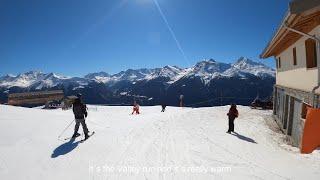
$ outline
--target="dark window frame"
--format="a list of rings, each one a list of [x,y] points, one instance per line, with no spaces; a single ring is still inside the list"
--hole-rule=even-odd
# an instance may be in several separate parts
[[[278,60],[278,69],[281,69],[281,57],[279,57]]]
[[[306,58],[306,68],[308,69],[317,67],[317,52],[316,41],[310,38],[305,41]]]
[[[293,65],[296,66],[297,64],[297,60],[296,47],[294,47],[293,50]]]

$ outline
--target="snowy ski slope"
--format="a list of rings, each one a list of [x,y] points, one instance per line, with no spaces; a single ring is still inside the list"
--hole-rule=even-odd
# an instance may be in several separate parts
[[[161,109],[159,106],[149,107],[141,107],[142,115],[130,115],[132,107],[115,107],[89,106],[90,110],[87,121],[88,129],[96,132],[87,142],[79,143],[83,136],[69,142],[57,139],[59,135],[73,118],[72,111],[32,109],[0,105],[0,180],[43,179],[64,179],[69,180],[74,179],[93,180],[106,179],[174,179],[178,180],[187,179],[292,179],[320,179],[320,150],[308,155],[300,155],[298,149],[285,144],[283,135],[271,130],[265,119],[271,116],[271,111],[252,110],[243,106],[238,107],[241,116],[235,122],[235,129],[238,135],[230,135],[226,133],[227,127],[227,119],[226,114],[229,106],[193,109],[187,108],[168,107],[166,113],[160,113]],[[62,139],[71,136],[74,124],[59,138]]]

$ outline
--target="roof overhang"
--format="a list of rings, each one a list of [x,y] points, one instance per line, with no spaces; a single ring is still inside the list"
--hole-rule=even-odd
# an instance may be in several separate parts
[[[318,6],[319,6],[320,2],[320,0],[294,0],[289,3],[289,10],[291,14],[299,14],[312,9]]]
[[[272,56],[276,56],[293,44],[299,39],[301,38],[301,35],[291,31],[285,28],[284,24],[292,28],[305,33],[309,33],[312,30],[317,26],[320,25],[320,0],[295,0],[290,2],[289,6],[289,10],[281,23],[280,27],[277,30],[275,34],[264,50],[260,56],[262,58],[267,58]]]

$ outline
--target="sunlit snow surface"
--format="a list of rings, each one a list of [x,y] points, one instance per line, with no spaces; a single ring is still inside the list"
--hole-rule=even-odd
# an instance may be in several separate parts
[[[87,121],[89,130],[96,132],[89,140],[83,143],[78,142],[84,137],[79,137],[73,142],[68,142],[57,139],[59,135],[74,117],[71,110],[65,111],[59,110],[48,110],[23,108],[0,105],[1,116],[0,121],[0,179],[6,180],[27,179],[81,179],[85,180],[94,179],[174,179],[178,180],[187,179],[306,179],[320,179],[320,150],[308,155],[300,155],[298,149],[285,144],[283,135],[271,130],[265,119],[269,119],[269,124],[274,124],[270,121],[271,111],[252,110],[242,106],[238,107],[241,116],[235,121],[235,130],[239,135],[226,134],[228,106],[196,109],[188,108],[167,107],[166,112],[161,113],[161,106],[147,107],[140,107],[141,115],[131,115],[132,107],[115,107],[89,106],[89,115]],[[73,125],[59,139],[63,139],[72,135]]]

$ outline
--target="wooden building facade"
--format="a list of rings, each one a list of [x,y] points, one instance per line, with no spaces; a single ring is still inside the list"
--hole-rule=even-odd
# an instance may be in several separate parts
[[[32,106],[44,105],[52,101],[59,101],[63,100],[64,96],[64,92],[61,90],[54,90],[52,91],[39,91],[35,92],[17,93],[9,94],[8,99],[8,105],[23,106],[33,107]]]
[[[274,87],[274,116],[277,122],[283,131],[289,138],[294,146],[300,146],[304,127],[307,109],[308,106],[320,107],[320,87],[319,89],[320,81],[320,33],[320,0],[292,0],[289,6],[289,10],[275,34],[261,55],[261,58],[265,58],[274,57],[276,62],[276,84]]]

